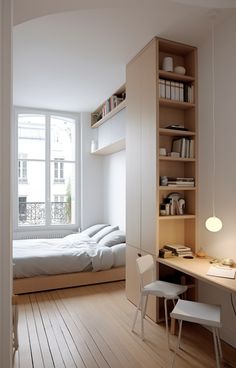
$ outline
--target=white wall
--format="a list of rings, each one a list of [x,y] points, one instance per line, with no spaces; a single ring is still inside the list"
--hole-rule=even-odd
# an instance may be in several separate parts
[[[0,133],[0,222],[0,367],[4,367],[11,368],[12,364],[12,356],[11,309],[12,283],[12,279],[11,254],[12,250],[11,243],[11,204],[10,181],[10,132],[11,120],[12,98],[12,65],[11,61],[12,51],[12,42],[11,38],[12,28],[12,0],[0,0]]]
[[[236,14],[223,23],[215,27],[215,106],[216,128],[216,169],[215,192],[216,216],[220,217],[223,222],[223,229],[217,233],[209,233],[204,226],[204,222],[212,213],[212,123],[211,92],[212,88],[211,73],[211,42],[209,38],[199,46],[199,50],[199,143],[199,245],[210,255],[221,258],[228,257],[232,258],[236,261],[236,197],[235,193],[236,185],[236,91],[236,50],[235,46],[236,32]],[[205,285],[200,285],[199,292],[200,298],[205,301],[222,304],[223,312],[223,322],[222,337],[236,348],[235,334],[236,328],[236,318],[230,304],[230,295],[219,290]],[[236,307],[236,294],[234,300]]]
[[[125,150],[104,157],[103,176],[103,187],[104,209],[104,222],[115,225],[119,225],[120,229],[125,230],[125,211],[126,207],[125,202],[125,166]]]
[[[93,155],[90,153],[91,147],[91,141],[93,138],[93,132],[90,125],[91,124],[90,115],[89,113],[81,113],[81,166],[82,170],[81,179],[81,189],[83,193],[82,203],[81,220],[81,225],[82,229],[83,229],[96,223],[103,223],[103,190],[102,192],[103,184],[103,164],[102,157]]]

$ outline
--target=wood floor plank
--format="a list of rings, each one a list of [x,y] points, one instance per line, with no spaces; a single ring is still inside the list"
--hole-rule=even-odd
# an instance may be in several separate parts
[[[43,293],[35,293],[35,295],[39,308],[45,332],[46,333],[52,357],[53,363],[55,367],[62,368],[66,367],[64,363],[64,361],[61,354],[60,348],[58,345],[50,319],[48,313],[48,309],[44,301],[43,296],[42,298]],[[20,368],[24,368],[22,365]]]
[[[36,328],[38,337],[39,344],[41,351],[44,364],[45,368],[53,368],[54,366],[52,357],[49,343],[46,331],[45,331],[38,303],[36,299],[35,294],[30,294],[29,296],[31,304]]]
[[[109,366],[98,347],[91,332],[79,317],[77,313],[76,308],[70,307],[74,305],[73,302],[73,298],[66,298],[66,301],[62,294],[61,302],[62,302],[64,307],[67,311],[76,326],[78,331],[81,338],[84,342],[93,356],[98,366],[98,367],[109,368]],[[56,292],[60,294],[60,290]]]
[[[74,360],[72,356],[68,345],[66,340],[65,339],[62,329],[62,327],[59,322],[57,314],[55,314],[55,311],[52,304],[49,301],[47,292],[43,292],[41,296],[48,314],[48,317],[50,321],[54,334],[55,339],[60,350],[60,352],[66,368],[76,368],[76,365]]]
[[[30,344],[28,327],[25,309],[25,306],[29,304],[29,299],[27,295],[22,295],[21,298],[21,303],[18,304],[19,316],[18,324],[18,328],[19,342],[20,342],[17,354],[18,354],[19,362],[20,367],[29,368],[33,368],[32,359],[31,349]]]
[[[41,367],[41,363],[46,368],[66,368],[70,367],[89,368],[167,368],[171,366],[170,362],[173,354],[168,351],[166,343],[165,325],[155,323],[147,318],[145,320],[145,340],[140,339],[140,317],[137,322],[135,333],[131,332],[131,327],[134,315],[135,308],[126,298],[124,290],[124,281],[104,284],[24,295],[19,296],[19,351],[15,353],[14,368],[30,368]],[[215,359],[212,338],[212,334],[198,325],[186,324],[183,329],[182,349],[177,357],[175,368],[215,368]],[[236,350],[223,342],[223,351],[229,363],[228,367],[236,368]],[[177,336],[171,336],[171,343],[173,347],[176,343]],[[38,356],[37,365],[35,363]]]

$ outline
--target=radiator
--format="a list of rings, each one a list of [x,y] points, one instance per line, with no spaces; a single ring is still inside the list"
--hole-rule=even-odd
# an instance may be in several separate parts
[[[46,239],[53,238],[61,238],[73,232],[71,231],[66,230],[64,231],[47,231],[35,232],[37,231],[31,232],[18,232],[13,234],[13,238],[16,240],[23,239],[33,239],[48,238]]]

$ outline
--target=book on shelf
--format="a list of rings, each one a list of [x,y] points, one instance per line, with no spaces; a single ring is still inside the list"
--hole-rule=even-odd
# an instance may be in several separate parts
[[[186,83],[169,80],[161,78],[159,80],[159,96],[160,98],[169,99],[175,101],[193,103],[194,101],[194,88],[193,84]]]
[[[163,177],[160,177],[160,185],[162,186],[179,187],[194,187],[195,185],[195,183],[194,178],[190,177],[176,177],[178,178],[172,177],[164,177],[165,179],[163,182]]]
[[[179,138],[174,138],[172,142],[172,146],[171,151],[179,153],[181,158],[194,158],[194,140],[190,138],[185,137],[181,137]]]
[[[182,257],[187,256],[192,256],[193,254],[191,248],[187,246],[181,245],[170,244],[166,244],[164,247],[164,249],[170,250],[174,255]]]

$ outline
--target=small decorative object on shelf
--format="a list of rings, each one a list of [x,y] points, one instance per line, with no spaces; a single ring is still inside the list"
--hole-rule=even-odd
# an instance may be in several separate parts
[[[185,75],[186,71],[186,69],[182,66],[177,66],[174,68],[174,72],[178,74]]]
[[[165,57],[163,60],[163,64],[162,66],[164,71],[173,72],[173,58],[171,57]]]

